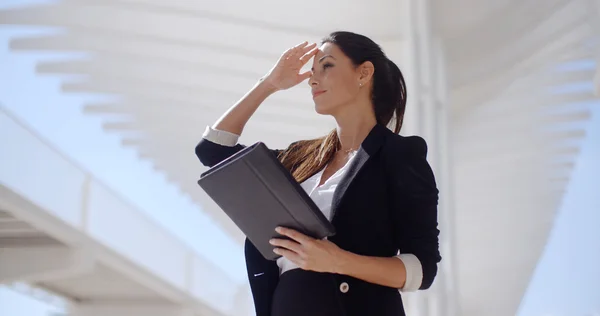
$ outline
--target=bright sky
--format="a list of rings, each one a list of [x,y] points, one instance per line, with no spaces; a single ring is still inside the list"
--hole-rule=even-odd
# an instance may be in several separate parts
[[[40,30],[0,27],[0,103],[35,129],[54,145],[101,180],[125,197],[187,244],[229,272],[236,280],[245,281],[242,250],[212,223],[188,198],[184,196],[146,161],[140,161],[133,150],[121,147],[118,137],[101,131],[101,118],[81,114],[83,103],[98,98],[93,96],[64,94],[60,92],[60,78],[53,76],[40,76],[35,74],[35,64],[41,60],[60,58],[66,55],[37,54],[9,52],[7,46],[10,38],[31,34],[39,34]],[[600,206],[600,106],[596,106],[587,137],[562,208],[559,213],[547,248],[534,276],[518,316],[581,315],[592,315],[593,311],[600,313]],[[17,316],[40,316],[50,312],[45,305],[0,288],[0,315]],[[26,2],[21,0],[3,0],[0,8]],[[591,89],[589,82],[569,89]],[[594,67],[593,62],[585,62],[575,66],[584,67]],[[48,2],[41,0],[28,2]]]

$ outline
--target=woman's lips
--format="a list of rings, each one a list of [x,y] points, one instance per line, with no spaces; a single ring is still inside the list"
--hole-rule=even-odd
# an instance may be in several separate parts
[[[325,90],[321,90],[319,91],[315,91],[311,94],[313,94],[313,98],[315,98],[322,94],[326,92]]]

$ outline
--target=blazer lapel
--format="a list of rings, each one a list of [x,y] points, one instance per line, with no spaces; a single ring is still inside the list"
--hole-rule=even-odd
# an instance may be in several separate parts
[[[333,221],[344,198],[345,194],[355,178],[363,168],[365,164],[379,149],[384,142],[385,138],[390,131],[384,126],[377,124],[371,131],[362,143],[353,160],[348,167],[348,169],[340,181],[335,190],[332,201],[332,211],[331,220]]]

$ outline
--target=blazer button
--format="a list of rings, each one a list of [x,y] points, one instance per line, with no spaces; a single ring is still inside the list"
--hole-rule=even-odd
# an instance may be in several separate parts
[[[347,293],[349,291],[349,287],[350,288],[348,283],[344,282],[340,284],[340,292],[345,293]]]

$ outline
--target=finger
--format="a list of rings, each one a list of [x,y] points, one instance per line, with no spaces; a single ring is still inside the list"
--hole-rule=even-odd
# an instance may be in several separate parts
[[[299,51],[309,42],[304,41],[306,42],[304,42],[292,47],[288,50],[290,52],[285,55],[287,59],[288,58],[294,57],[298,52]]]
[[[316,55],[319,50],[318,49],[316,46],[310,50],[301,57],[300,59],[302,63],[302,64],[306,64],[310,59]]]
[[[281,57],[281,59],[287,59],[292,55],[294,51],[293,48],[290,48],[284,52]]]
[[[306,71],[306,72],[299,74],[298,80],[298,84],[299,83],[305,80],[310,78],[312,75],[312,71]]]
[[[289,240],[276,238],[270,240],[270,244],[281,248],[285,248],[289,250],[293,251],[296,253],[301,253],[302,251],[302,247],[299,243]]]
[[[308,44],[308,41],[305,41],[296,45],[292,48],[294,50],[304,47]]]
[[[296,264],[300,266],[302,263],[302,258],[296,253],[292,251],[282,248],[276,248],[272,251],[275,253],[282,256]]]
[[[301,244],[306,244],[312,241],[312,238],[309,237],[295,230],[283,227],[278,227],[275,232],[277,232],[292,239]]]
[[[306,46],[301,49],[301,53],[304,54],[315,48],[317,44],[316,43],[312,43],[312,44]]]
[[[316,45],[315,43],[308,45],[307,46],[307,42],[305,42],[303,46],[297,47],[294,48],[291,57],[300,59],[305,53],[313,49]]]

